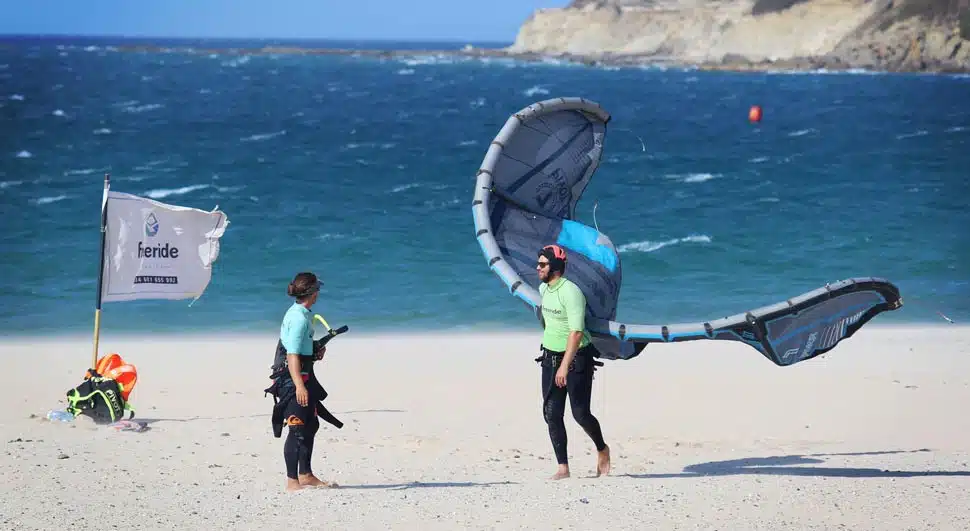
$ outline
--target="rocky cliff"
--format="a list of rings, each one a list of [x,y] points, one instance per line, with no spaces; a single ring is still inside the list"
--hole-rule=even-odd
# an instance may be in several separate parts
[[[522,26],[513,45],[506,50],[511,53],[562,56],[589,61],[616,62],[642,62],[659,61],[729,68],[860,68],[897,71],[970,71],[970,0],[576,0],[566,7],[536,11]]]

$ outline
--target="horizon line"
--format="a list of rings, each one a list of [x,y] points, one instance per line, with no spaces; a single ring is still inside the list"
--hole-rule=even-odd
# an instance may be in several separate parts
[[[288,37],[276,36],[222,36],[210,35],[204,36],[143,34],[103,33],[12,33],[0,32],[0,40],[9,39],[120,39],[143,40],[211,40],[234,41],[291,41],[314,42],[388,42],[409,43],[496,44],[506,46],[511,45],[515,40],[475,39],[463,39],[451,37],[430,37],[426,38],[406,37],[314,37],[292,36]]]

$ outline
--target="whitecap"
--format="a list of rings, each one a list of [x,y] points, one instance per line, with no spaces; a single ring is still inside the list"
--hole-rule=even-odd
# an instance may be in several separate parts
[[[925,130],[920,130],[913,133],[908,133],[897,135],[895,139],[900,140],[918,137],[925,136],[929,134],[929,132]]]
[[[663,248],[681,243],[711,243],[711,236],[703,235],[690,235],[682,238],[675,238],[663,241],[656,242],[647,240],[643,241],[627,243],[622,245],[617,248],[617,252],[653,252]]]
[[[135,114],[149,111],[161,108],[164,106],[161,104],[144,104],[146,105],[131,106],[125,107],[124,110],[126,112]]]
[[[47,196],[39,198],[34,201],[36,205],[44,205],[49,204],[67,199],[69,197],[66,195],[60,195],[56,196]]]
[[[412,182],[414,183],[410,183],[394,187],[391,191],[393,193],[397,193],[421,186],[421,184],[416,182]]]
[[[256,134],[240,139],[241,142],[261,141],[270,139],[285,135],[287,130],[275,131],[277,132]]]
[[[704,173],[691,173],[687,174],[673,174],[665,176],[666,178],[680,181],[684,183],[700,183],[720,177],[720,174]]]
[[[549,95],[549,90],[537,85],[525,90],[524,93],[525,95],[530,97],[538,95]]]
[[[145,192],[144,195],[153,199],[160,199],[171,196],[178,196],[187,194],[202,189],[208,188],[211,185],[203,184],[198,184],[172,189],[155,189]]]
[[[78,170],[72,169],[64,172],[65,176],[90,175],[95,173],[107,171],[109,169],[107,168],[94,169],[90,168],[87,168]]]

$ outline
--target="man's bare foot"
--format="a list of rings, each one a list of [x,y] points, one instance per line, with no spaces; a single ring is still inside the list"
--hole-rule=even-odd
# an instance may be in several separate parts
[[[604,475],[609,475],[611,467],[611,463],[610,452],[609,446],[606,446],[602,452],[598,452],[597,467],[597,477]]]
[[[338,485],[334,482],[332,482],[321,480],[312,474],[307,474],[305,475],[300,475],[299,482],[301,486],[316,487],[337,487]]]
[[[300,482],[296,479],[287,478],[285,491],[290,492],[294,492],[303,489],[305,485],[301,485]]]
[[[568,465],[559,465],[557,472],[549,479],[555,480],[564,479],[570,477],[570,473]]]

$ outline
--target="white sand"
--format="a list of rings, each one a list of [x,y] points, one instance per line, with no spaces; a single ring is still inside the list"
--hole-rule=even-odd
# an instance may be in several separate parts
[[[342,431],[325,424],[318,435],[313,465],[318,476],[338,481],[343,488],[284,493],[283,439],[273,438],[269,418],[273,399],[263,396],[276,339],[270,336],[231,336],[219,341],[185,337],[102,338],[102,352],[118,352],[139,368],[140,381],[131,399],[139,418],[150,422],[150,432],[126,433],[80,421],[62,425],[41,419],[50,408],[63,407],[66,390],[78,384],[92,356],[90,337],[0,344],[7,377],[2,388],[0,471],[7,481],[0,503],[0,529],[669,529],[967,529],[970,518],[970,329],[961,327],[881,327],[873,322],[826,356],[786,368],[776,367],[744,344],[706,341],[650,347],[635,360],[610,362],[596,374],[593,405],[614,455],[612,478],[590,478],[596,459],[590,442],[566,412],[573,477],[557,483],[546,479],[556,468],[540,410],[536,346],[540,335],[430,335],[367,337],[357,330],[334,340],[318,372],[331,395],[325,403],[346,425]]]

